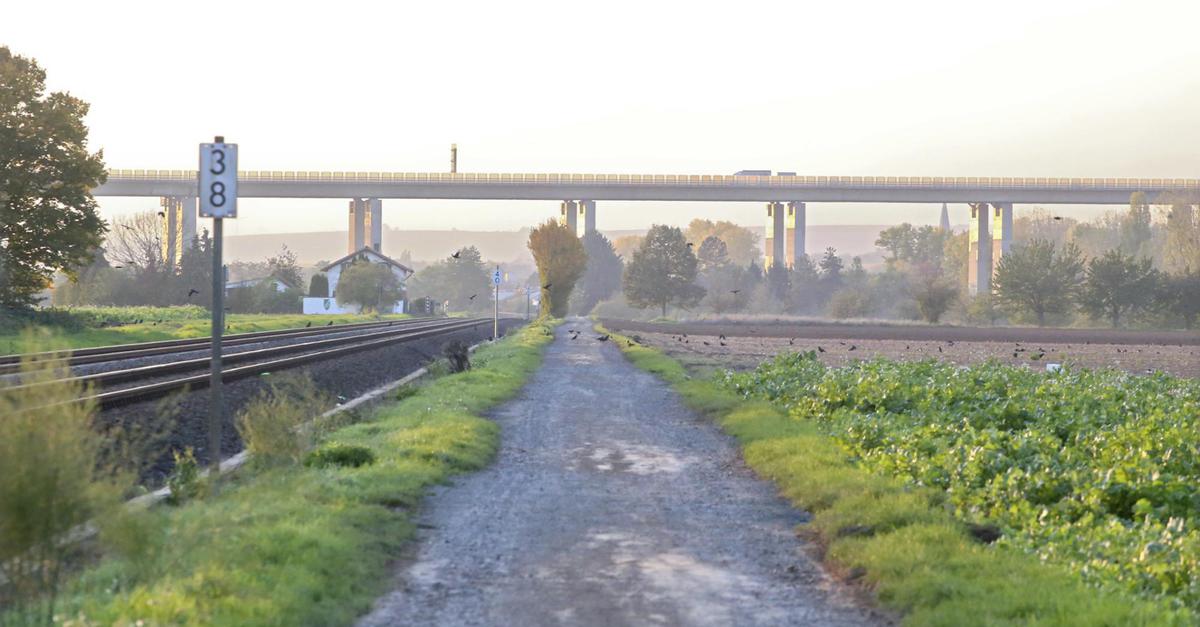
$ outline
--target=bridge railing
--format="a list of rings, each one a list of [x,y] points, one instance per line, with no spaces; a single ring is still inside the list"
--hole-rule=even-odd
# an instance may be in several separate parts
[[[1200,189],[1200,180],[1172,178],[1071,178],[947,177],[849,176],[783,176],[588,174],[538,173],[439,173],[285,171],[244,171],[239,173],[239,180],[261,182],[299,183],[312,182],[518,184],[538,184],[711,186],[889,188],[985,189],[990,188],[1161,190],[1187,190]],[[190,181],[196,179],[197,172],[188,170],[145,170],[115,169],[108,172],[110,180]]]

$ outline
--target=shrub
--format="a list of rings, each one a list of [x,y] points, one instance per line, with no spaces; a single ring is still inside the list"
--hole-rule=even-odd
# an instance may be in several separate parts
[[[352,445],[334,442],[323,445],[309,454],[305,460],[305,466],[324,468],[329,466],[350,467],[358,467],[374,463],[375,459],[374,453],[368,448],[364,446]]]
[[[271,383],[250,402],[237,417],[237,430],[254,463],[266,466],[299,463],[310,446],[311,434],[308,429],[303,428],[304,423],[316,417],[324,406],[329,404],[324,394],[319,391],[309,376],[285,374],[271,379]]]
[[[96,408],[93,402],[70,402],[81,397],[84,390],[77,384],[60,380],[70,374],[64,367],[44,360],[29,358],[21,363],[21,375],[25,383],[42,385],[0,388],[0,576],[9,582],[7,589],[0,589],[0,607],[9,606],[13,616],[26,622],[49,623],[72,546],[62,539],[74,529],[118,507],[126,480],[106,466],[101,436],[92,428]]]
[[[189,446],[181,454],[178,450],[173,452],[174,466],[171,473],[167,478],[167,486],[170,492],[169,503],[177,505],[197,497],[201,492],[200,472],[199,465],[194,455],[193,449]]]

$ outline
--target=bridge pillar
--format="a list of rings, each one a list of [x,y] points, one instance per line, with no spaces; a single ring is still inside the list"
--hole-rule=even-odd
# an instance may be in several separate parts
[[[973,296],[980,294],[987,294],[991,293],[992,255],[993,248],[990,242],[991,238],[988,222],[988,203],[970,203],[971,213],[971,219],[969,225],[968,293]]]
[[[794,201],[787,204],[787,228],[791,233],[791,237],[787,238],[787,244],[788,250],[785,258],[789,260],[789,266],[795,267],[797,262],[805,255],[806,237],[806,203]]]
[[[366,244],[377,252],[382,252],[382,229],[383,225],[382,216],[382,200],[377,198],[367,199],[368,209],[366,216],[366,223],[364,231],[367,240]]]
[[[568,227],[572,233],[578,234],[577,220],[579,211],[577,202],[572,200],[567,200],[562,202],[560,210],[560,224]]]
[[[767,207],[767,222],[764,242],[766,257],[764,268],[768,269],[776,264],[783,264],[786,268],[786,228],[784,204],[780,202],[768,202]]]
[[[585,236],[596,231],[596,206],[595,201],[587,200],[581,200],[579,203],[579,211],[583,214],[584,220],[583,235]]]
[[[160,198],[160,205],[162,209],[162,229],[161,246],[163,259],[165,263],[176,267],[180,264],[184,251],[191,246],[197,234],[197,198],[189,196],[169,196]]]
[[[1008,253],[1012,243],[1013,229],[1013,203],[992,203],[993,212],[992,233],[992,253],[991,262],[993,276],[996,267],[1004,255]]]
[[[378,252],[382,252],[382,200],[377,198],[368,199],[352,199],[349,203],[349,223],[348,252],[355,252],[365,247],[369,247]]]

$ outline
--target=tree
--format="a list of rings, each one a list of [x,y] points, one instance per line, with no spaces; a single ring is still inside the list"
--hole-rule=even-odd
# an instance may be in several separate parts
[[[828,247],[818,265],[821,275],[822,281],[834,289],[838,288],[842,283],[842,275],[843,263],[841,259],[837,254],[836,249],[832,247]]]
[[[719,314],[741,310],[745,307],[750,297],[751,290],[745,279],[747,269],[733,264],[725,264],[713,268],[701,274],[700,279],[702,286],[706,289],[706,294],[701,302],[701,306],[707,308],[713,312]]]
[[[327,275],[323,273],[319,273],[312,275],[307,295],[310,297],[327,298],[329,291],[329,284]]]
[[[766,281],[771,297],[781,304],[786,304],[790,288],[790,274],[788,268],[782,264],[773,264],[768,270],[766,274]]]
[[[578,283],[578,289],[573,300],[573,309],[585,315],[593,309],[597,303],[609,297],[620,288],[624,262],[616,253],[611,242],[599,232],[593,230],[581,239],[587,257],[586,268]]]
[[[881,231],[875,245],[888,253],[887,262],[893,265],[900,262],[914,263],[941,264],[946,243],[953,235],[938,228],[926,225],[916,229],[910,224],[904,223]]]
[[[1198,316],[1200,316],[1200,272],[1187,270],[1181,273],[1167,276],[1163,282],[1163,300],[1172,312],[1181,317],[1186,329],[1192,329]]]
[[[1166,211],[1165,240],[1163,245],[1164,267],[1169,272],[1184,272],[1191,268],[1200,268],[1200,221],[1198,221],[1194,207],[1182,198],[1176,198]]]
[[[54,271],[67,271],[89,262],[106,229],[90,191],[106,179],[102,154],[87,152],[87,128],[83,121],[89,105],[63,92],[45,93],[45,72],[34,61],[12,54],[7,47],[0,47],[0,247],[3,251],[3,279],[0,283],[0,307],[21,307],[33,304],[36,293],[47,286]]]
[[[297,262],[297,257],[295,253],[289,250],[287,246],[283,245],[280,253],[267,259],[268,275],[278,279],[291,288],[300,288],[303,284],[301,271]]]
[[[704,219],[694,219],[689,224],[685,233],[687,240],[698,244],[713,235],[725,243],[730,261],[743,266],[760,259],[762,255],[759,245],[759,236],[748,229],[728,221],[719,221],[715,222]]]
[[[1049,241],[1035,239],[1026,244],[1013,247],[1009,253],[1003,256],[996,269],[993,284],[998,301],[1004,308],[1016,313],[1032,313],[1040,326],[1045,326],[1046,314],[1067,312],[1076,298],[1083,269],[1083,263],[1078,248],[1069,243],[1058,249]]]
[[[1136,259],[1131,255],[1122,254],[1120,250],[1111,250],[1101,257],[1089,260],[1079,301],[1083,309],[1095,318],[1107,318],[1114,328],[1118,327],[1122,318],[1127,318],[1141,312],[1146,312],[1155,307],[1159,289],[1159,274],[1153,267],[1149,258]]]
[[[638,308],[658,306],[665,318],[668,305],[691,307],[700,301],[706,293],[704,288],[695,283],[697,274],[697,261],[680,228],[663,225],[653,225],[647,234],[640,248],[636,251],[627,265],[623,281],[623,289],[627,302]]]
[[[537,265],[541,287],[540,314],[561,317],[567,315],[570,296],[576,283],[586,270],[588,259],[584,245],[572,230],[554,220],[549,220],[530,232],[528,246]]]
[[[205,307],[211,308],[212,284],[213,240],[205,228],[183,251],[180,260],[179,272],[175,283],[173,303],[194,304]],[[192,293],[193,288],[196,292]]]
[[[706,237],[701,243],[697,253],[698,266],[701,273],[708,272],[722,267],[730,263],[727,245],[718,237],[714,235]]]
[[[364,310],[372,309],[378,312],[385,307],[403,298],[404,294],[399,280],[389,266],[370,262],[362,258],[341,271],[336,290],[336,299],[339,305],[351,304],[358,305]]]
[[[958,288],[955,282],[948,280],[939,272],[928,270],[924,272],[917,270],[909,273],[909,282],[911,294],[916,303],[918,311],[923,319],[927,322],[936,324],[944,313],[948,310],[958,297]]]
[[[621,258],[625,260],[631,259],[634,252],[640,247],[644,237],[639,235],[627,235],[616,238],[613,242],[614,249]]]
[[[1143,192],[1136,192],[1131,195],[1129,210],[1120,223],[1120,250],[1126,254],[1137,257],[1145,256],[1149,254],[1148,246],[1152,237],[1151,218],[1151,212]]]
[[[469,246],[456,251],[457,257],[452,255],[443,260],[431,264],[416,273],[410,281],[410,291],[415,295],[428,296],[439,302],[446,301],[451,310],[472,310],[481,311],[490,308],[490,300],[487,296],[492,290],[490,275],[483,262],[481,254],[475,246]]]

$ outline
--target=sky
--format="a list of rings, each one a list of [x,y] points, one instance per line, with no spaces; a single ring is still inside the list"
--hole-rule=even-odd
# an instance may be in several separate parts
[[[240,145],[240,168],[251,170],[447,171],[450,143],[459,144],[459,172],[530,172],[728,174],[741,169],[773,169],[813,175],[1200,177],[1200,1],[1092,0],[761,2],[378,2],[41,2],[6,3],[0,23],[0,44],[38,61],[48,74],[48,89],[70,92],[90,103],[91,144],[113,168],[194,169],[198,144],[218,134]],[[556,216],[556,202],[385,201],[384,223],[391,228],[512,230]],[[346,200],[244,200],[225,231],[230,234],[346,229]],[[602,229],[644,228],[653,223],[683,224],[697,216],[759,226],[766,221],[762,204],[610,203],[597,208]],[[812,204],[808,211],[809,224],[936,223],[941,205]],[[100,199],[105,217],[157,207],[156,199]],[[1108,209],[1080,207],[1061,211],[1085,219]],[[952,205],[952,222],[965,223],[968,208]]]

